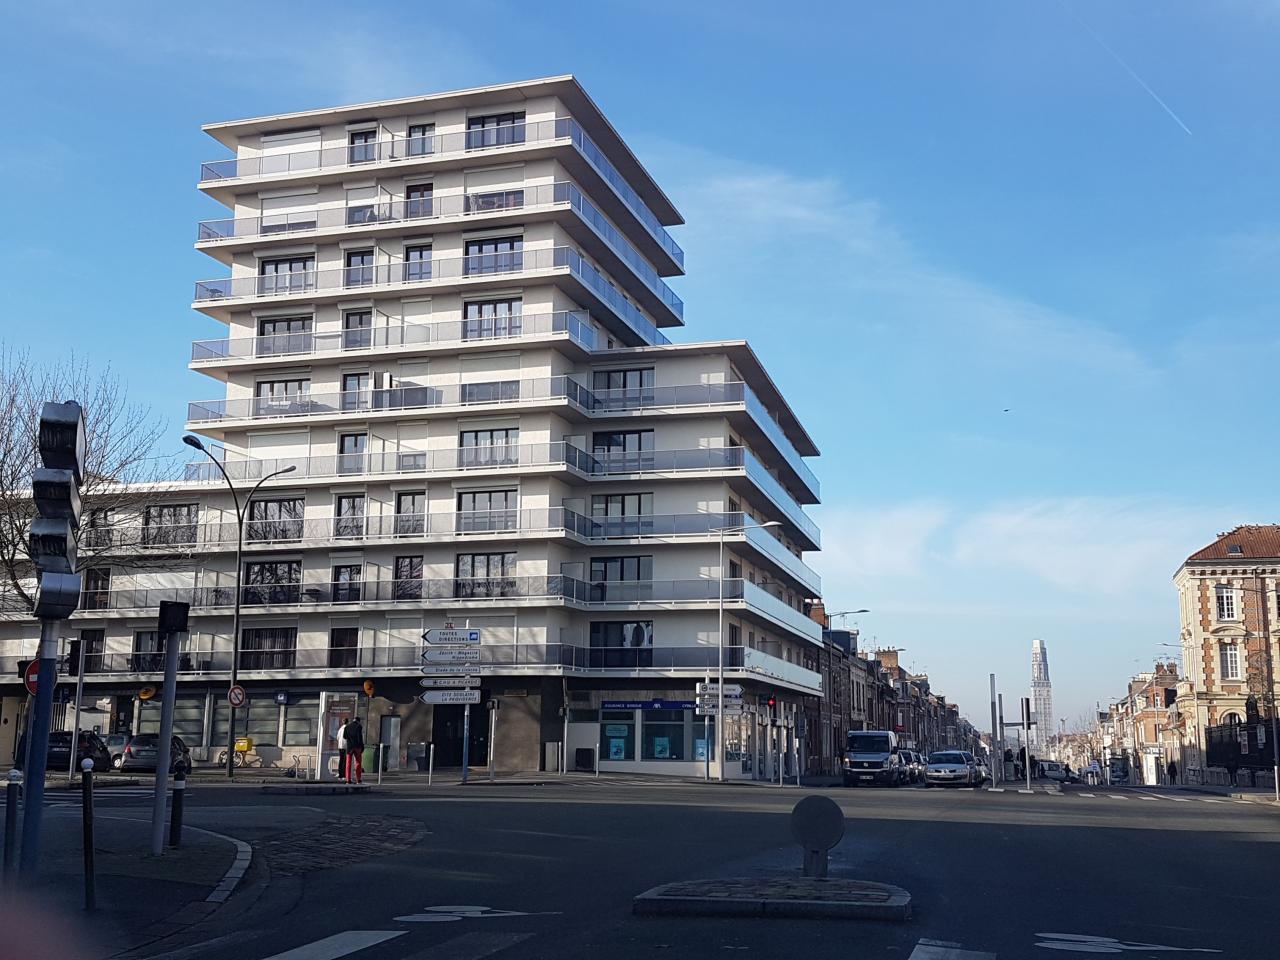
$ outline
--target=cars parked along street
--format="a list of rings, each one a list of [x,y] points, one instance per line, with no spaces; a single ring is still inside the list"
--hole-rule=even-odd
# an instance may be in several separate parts
[[[159,738],[158,734],[137,734],[131,738],[124,751],[120,767],[121,771],[155,771],[157,767]],[[180,737],[174,736],[171,741],[170,760],[170,772],[176,771],[180,763],[189,771],[191,767],[191,759],[190,750]]]
[[[973,756],[960,751],[941,751],[933,753],[929,756],[925,782],[927,787],[936,786],[973,786],[978,782]]]

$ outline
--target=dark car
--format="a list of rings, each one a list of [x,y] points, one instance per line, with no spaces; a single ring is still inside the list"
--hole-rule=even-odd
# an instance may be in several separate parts
[[[110,753],[112,767],[118,769],[122,761],[124,750],[128,743],[130,738],[128,734],[122,733],[110,734],[103,738],[106,745]]]
[[[133,771],[156,771],[158,759],[159,736],[155,734],[137,734],[132,737],[125,749],[119,769],[124,772]],[[191,767],[190,750],[179,737],[173,736],[171,740],[170,761],[169,769],[171,773],[177,770],[180,764],[188,771]]]
[[[91,731],[80,731],[77,747],[76,766],[78,772],[82,760],[93,759],[95,771],[104,772],[111,769],[110,751],[100,737]],[[46,770],[52,772],[66,772],[70,766],[71,731],[51,731],[49,735],[49,746],[46,755]],[[26,738],[25,733],[19,741],[14,767],[21,770],[26,757]]]

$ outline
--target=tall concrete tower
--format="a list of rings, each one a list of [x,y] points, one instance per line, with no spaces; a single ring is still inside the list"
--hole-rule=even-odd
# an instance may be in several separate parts
[[[1043,751],[1055,733],[1052,692],[1047,647],[1042,639],[1033,639],[1031,677],[1032,703],[1034,718],[1038,723],[1032,729],[1029,741],[1034,748]]]

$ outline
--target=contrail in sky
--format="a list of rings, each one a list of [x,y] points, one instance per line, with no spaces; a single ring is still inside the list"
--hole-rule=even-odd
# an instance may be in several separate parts
[[[1192,132],[1178,116],[1140,76],[1129,65],[1119,54],[1115,51],[1067,4],[1066,0],[1060,0],[1063,6],[1077,22],[1149,95],[1184,131],[1187,135],[1191,136]]]

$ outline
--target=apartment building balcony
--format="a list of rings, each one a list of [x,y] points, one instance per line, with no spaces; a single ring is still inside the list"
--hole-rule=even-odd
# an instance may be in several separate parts
[[[477,157],[509,155],[511,161],[555,156],[615,221],[640,228],[634,234],[645,255],[656,263],[663,275],[683,272],[684,253],[629,182],[573,118],[559,118],[480,130],[448,132],[419,137],[385,138],[369,143],[336,145],[261,156],[226,159],[201,164],[200,188],[229,206],[251,184],[285,181],[319,182],[344,179],[354,173],[377,175],[393,170],[397,174],[474,166]]]
[[[742,447],[701,448],[593,454],[564,441],[547,444],[524,444],[417,451],[404,450],[379,453],[222,461],[222,467],[233,482],[250,485],[288,465],[296,470],[273,484],[290,486],[303,479],[347,479],[362,483],[371,477],[454,477],[485,473],[549,472],[587,481],[705,476],[724,477],[749,500],[758,502],[761,494],[774,519],[783,522],[793,539],[806,549],[819,550],[820,536],[817,526],[805,513],[798,501],[755,457]],[[220,467],[205,460],[186,464],[183,481],[223,483]]]
[[[336,302],[349,297],[429,291],[457,292],[488,286],[507,286],[515,279],[522,283],[554,278],[565,280],[567,293],[631,345],[670,344],[666,334],[572,246],[559,246],[498,253],[310,270],[215,279],[196,282],[194,308],[227,322],[232,308],[303,302],[310,304]]]
[[[457,577],[350,581],[310,581],[243,584],[240,593],[241,607],[256,612],[286,612],[304,610],[322,612],[407,607],[438,608],[561,606],[582,610],[642,611],[716,609],[723,600],[726,609],[776,630],[783,629],[800,639],[821,643],[821,630],[797,610],[791,618],[778,609],[790,607],[758,586],[742,579],[703,578],[676,580],[624,581],[586,581],[562,575],[474,578]],[[76,617],[99,617],[111,614],[137,615],[157,608],[162,600],[187,601],[195,611],[228,610],[234,606],[235,586],[230,585],[84,590]]]
[[[564,181],[482,192],[447,194],[415,199],[375,201],[317,207],[310,210],[254,217],[203,221],[198,224],[197,247],[229,264],[235,252],[258,249],[263,239],[314,240],[362,236],[379,237],[403,232],[404,228],[428,224],[434,227],[457,225],[496,227],[537,222],[567,211],[575,216],[558,218],[567,231],[593,258],[606,261],[605,266],[618,280],[636,279],[626,286],[646,310],[670,323],[682,322],[684,304],[634,246],[571,181]]]
[[[602,648],[568,643],[514,644],[482,643],[473,672],[475,676],[546,675],[629,677],[688,677],[693,681],[718,668],[720,654],[716,644],[638,648]],[[420,674],[422,645],[391,641],[380,631],[373,639],[356,646],[293,646],[241,651],[236,673],[249,679],[295,679],[361,676],[416,676]],[[822,691],[820,674],[751,647],[729,646],[724,648],[724,665],[728,681],[758,680],[817,695]],[[164,655],[150,652],[113,651],[85,654],[85,681],[151,680],[164,676]],[[177,674],[185,680],[229,676],[232,657],[229,637],[216,637],[212,648],[180,650]],[[14,673],[18,658],[2,658],[0,668],[12,659]]]
[[[209,400],[189,403],[188,427],[206,432],[242,421],[296,419],[324,422],[349,416],[396,416],[403,410],[427,410],[496,405],[565,405],[570,411],[589,419],[614,419],[630,415],[645,416],[655,413],[722,411],[748,440],[759,441],[758,448],[771,447],[780,457],[783,471],[795,492],[785,494],[793,500],[819,501],[819,483],[781,428],[743,382],[685,384],[593,391],[569,376],[463,384],[425,385],[333,393],[297,393],[280,396]]]
[[[586,311],[561,311],[541,314],[523,314],[475,319],[398,324],[343,330],[313,330],[262,336],[193,341],[190,367],[201,370],[277,366],[283,361],[338,359],[376,355],[426,355],[436,351],[491,350],[496,344],[562,341],[574,345],[584,358],[602,346]]]

